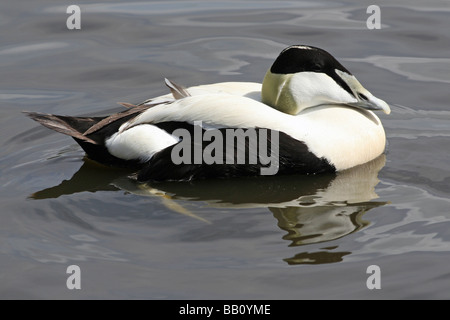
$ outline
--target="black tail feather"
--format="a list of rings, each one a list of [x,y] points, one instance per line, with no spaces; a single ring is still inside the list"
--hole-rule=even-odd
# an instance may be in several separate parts
[[[123,122],[134,116],[136,112],[120,113],[111,121],[108,120],[113,117],[74,117],[54,115],[34,112],[23,112],[29,117],[44,126],[60,133],[71,136],[81,147],[86,153],[89,158],[102,164],[121,167],[134,168],[140,165],[139,160],[122,160],[110,154],[105,145],[105,139],[115,132]],[[90,131],[94,133],[85,134]],[[106,120],[109,121],[105,125]],[[95,127],[95,130],[90,129]],[[144,108],[138,108],[139,110]]]
[[[22,112],[35,121],[48,128],[58,132],[89,143],[97,144],[98,142],[89,137],[82,134],[91,127],[103,119],[105,117],[73,117],[54,115],[42,113],[32,112]]]

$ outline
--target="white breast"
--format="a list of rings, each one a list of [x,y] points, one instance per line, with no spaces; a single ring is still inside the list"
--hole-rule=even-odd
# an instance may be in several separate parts
[[[317,156],[326,158],[340,171],[368,162],[376,158],[384,152],[386,140],[384,129],[379,119],[373,112],[360,110],[349,107],[337,106],[321,106],[316,108],[306,109],[296,117],[302,117],[304,122],[308,122],[308,131],[304,132],[308,146]]]

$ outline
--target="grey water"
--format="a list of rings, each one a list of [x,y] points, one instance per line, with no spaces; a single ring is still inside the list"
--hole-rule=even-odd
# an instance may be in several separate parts
[[[77,2],[81,10],[80,30],[68,30],[66,9],[73,2],[35,1],[3,1],[0,12],[0,299],[450,299],[450,105],[450,6],[447,0],[379,2],[381,29],[369,29],[366,23],[371,14],[366,11],[371,1],[198,1]],[[368,164],[337,175],[270,177],[138,186],[128,178],[129,172],[105,168],[88,160],[73,139],[41,127],[20,113],[24,110],[67,115],[106,115],[123,109],[116,102],[136,103],[166,93],[165,77],[185,86],[227,81],[260,81],[279,52],[290,44],[308,44],[326,49],[347,67],[368,90],[391,105],[391,115],[380,114],[388,139],[387,154]],[[81,271],[81,289],[68,290],[68,266],[77,264]],[[378,266],[380,289],[369,289],[372,265]]]

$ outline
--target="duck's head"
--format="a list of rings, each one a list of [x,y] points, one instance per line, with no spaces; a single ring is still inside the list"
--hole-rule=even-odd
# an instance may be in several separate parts
[[[262,85],[262,101],[267,104],[283,112],[295,115],[307,108],[322,105],[345,105],[368,110],[383,110],[387,115],[391,112],[388,104],[382,100],[377,98],[364,88],[356,78],[329,53],[319,48],[301,45],[295,45],[284,49],[267,72]]]

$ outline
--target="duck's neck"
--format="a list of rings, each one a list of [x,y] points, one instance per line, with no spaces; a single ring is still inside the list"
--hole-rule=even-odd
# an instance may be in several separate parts
[[[296,102],[290,92],[289,86],[292,75],[290,74],[274,74],[268,70],[264,78],[262,86],[261,95],[262,102],[282,112],[294,115],[298,113],[299,109]]]

